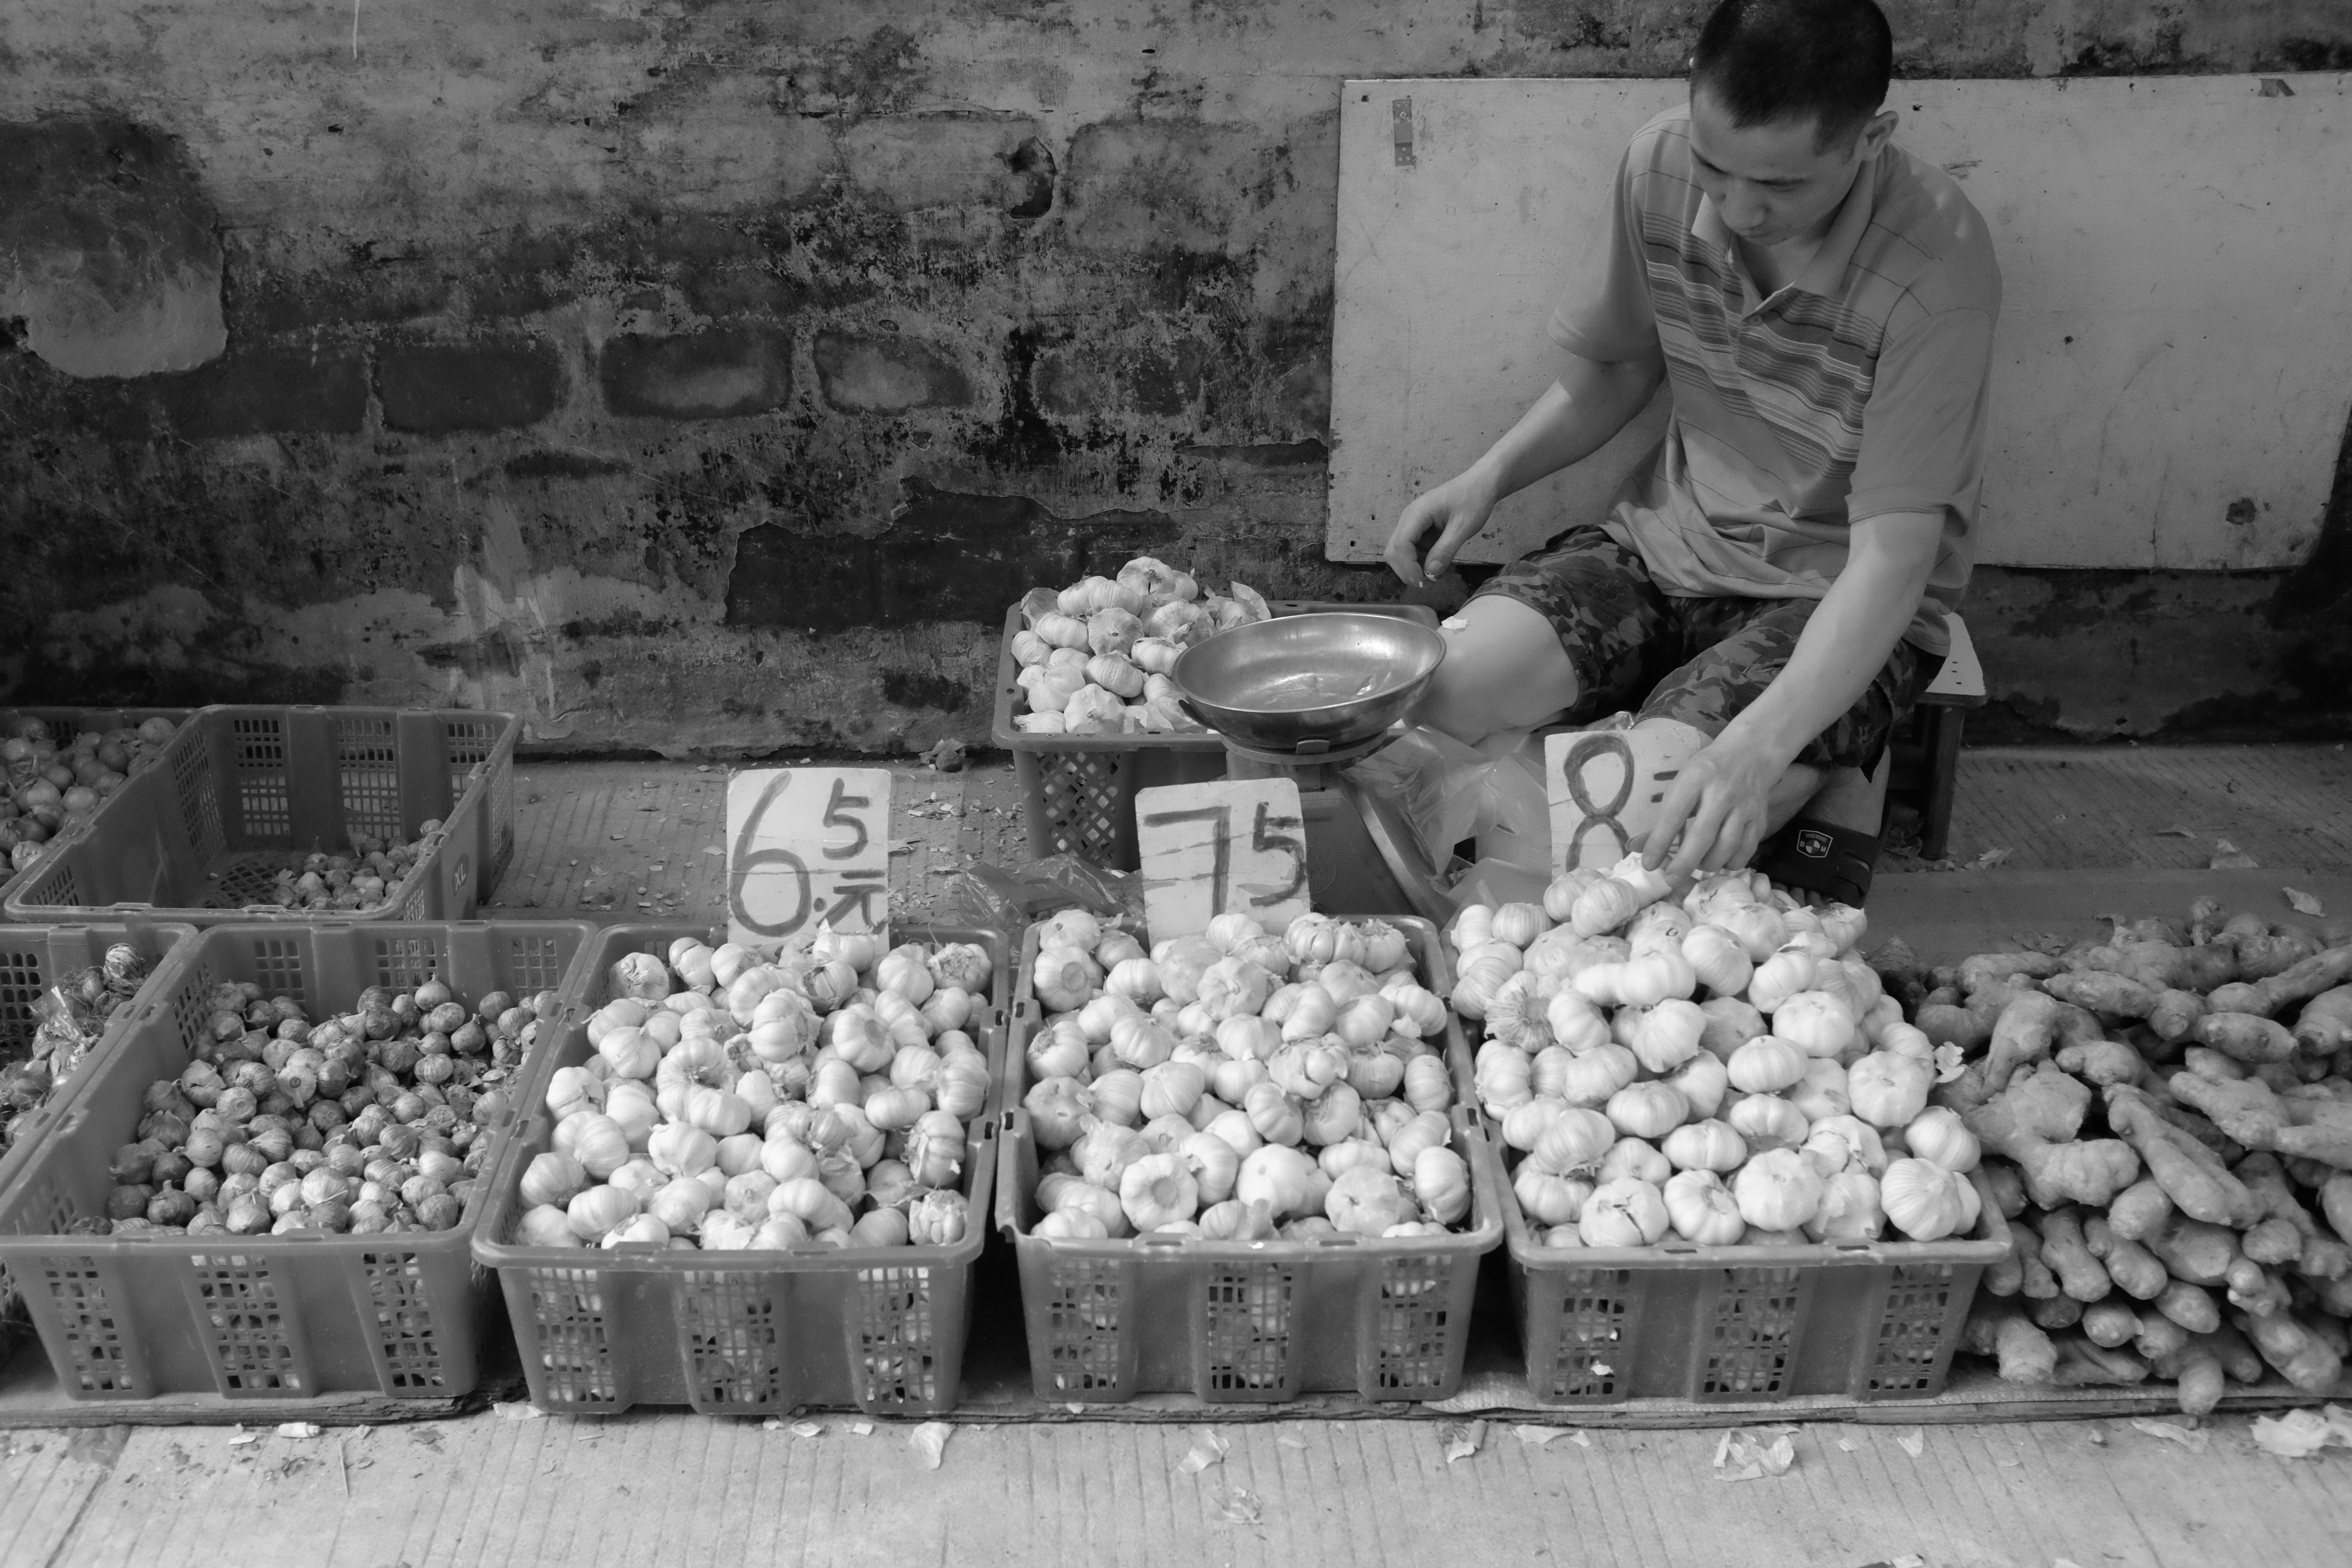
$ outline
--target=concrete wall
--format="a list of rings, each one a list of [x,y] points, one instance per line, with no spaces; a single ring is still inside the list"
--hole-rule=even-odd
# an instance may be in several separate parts
[[[1283,595],[1387,596],[1391,579],[1321,560],[1338,80],[1347,74],[1672,75],[1704,5],[1690,0],[1364,1],[1337,7],[1273,0],[356,0],[259,5],[13,0],[0,14],[0,692],[47,698],[460,702],[519,709],[543,745],[668,751],[887,750],[984,733],[997,621],[1018,590],[1149,549]],[[2343,596],[2352,578],[2352,476],[2311,562],[2293,574],[1983,573],[1969,610],[2000,705],[1975,732],[2168,733],[2352,722]],[[2340,68],[2352,65],[2352,16],[2337,0],[1897,0],[1903,68],[1940,77]]]

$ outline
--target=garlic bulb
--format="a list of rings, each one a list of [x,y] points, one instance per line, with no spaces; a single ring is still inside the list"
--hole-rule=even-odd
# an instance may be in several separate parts
[[[1670,1223],[1663,1194],[1650,1182],[1622,1178],[1600,1184],[1584,1202],[1578,1222],[1579,1236],[1589,1247],[1635,1247],[1652,1246],[1666,1233]]]
[[[1789,1230],[1800,1227],[1814,1217],[1826,1190],[1822,1180],[1802,1155],[1790,1148],[1777,1148],[1754,1154],[1736,1173],[1731,1188],[1741,1215],[1748,1224],[1765,1230]]]

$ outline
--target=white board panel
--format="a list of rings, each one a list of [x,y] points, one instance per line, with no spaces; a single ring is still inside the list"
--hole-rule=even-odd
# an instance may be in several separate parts
[[[2260,77],[1899,82],[1889,102],[1904,116],[1896,140],[1953,173],[1989,221],[2004,276],[1979,562],[2011,565],[2246,569],[2293,564],[2317,534],[2352,391],[2352,76],[2303,73],[2284,79],[2291,94],[2265,96]],[[1562,280],[1602,210],[1622,144],[1647,117],[1685,99],[1682,81],[1402,79],[1347,82],[1342,102],[1328,554],[1336,561],[1376,561],[1405,501],[1468,464],[1555,378],[1559,357],[1543,331]],[[1505,561],[1572,521],[1596,520],[1662,425],[1664,395],[1640,423],[1590,459],[1508,500],[1465,560]],[[1400,161],[1398,99],[1410,99],[1411,162]]]

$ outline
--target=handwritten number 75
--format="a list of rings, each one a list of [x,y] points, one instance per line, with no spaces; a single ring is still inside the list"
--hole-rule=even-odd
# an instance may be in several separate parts
[[[1300,817],[1272,816],[1270,803],[1256,803],[1251,834],[1251,848],[1257,853],[1280,852],[1290,857],[1290,878],[1283,886],[1252,892],[1248,901],[1253,908],[1268,908],[1301,893],[1306,879],[1304,842],[1294,833],[1275,831],[1302,827]],[[1229,804],[1154,814],[1142,819],[1146,826],[1161,826],[1196,820],[1212,824],[1211,909],[1221,912],[1226,909],[1230,889],[1233,846],[1233,813]]]

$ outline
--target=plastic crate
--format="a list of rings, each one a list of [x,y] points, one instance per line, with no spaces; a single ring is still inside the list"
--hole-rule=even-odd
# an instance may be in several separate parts
[[[1528,1383],[1538,1402],[1564,1405],[1619,1404],[1632,1398],[1665,1397],[1701,1403],[1751,1402],[1821,1394],[1864,1401],[1930,1397],[1941,1392],[1982,1271],[2010,1251],[2011,1232],[1979,1176],[1982,1215],[1973,1237],[1929,1243],[1902,1241],[1771,1247],[1697,1247],[1677,1241],[1649,1248],[1545,1248],[1535,1235],[1507,1184],[1502,1194],[1515,1308],[1522,1327]]]
[[[34,1007],[48,988],[63,976],[98,964],[110,946],[122,942],[133,945],[151,960],[151,967],[124,1017],[110,1025],[70,1076],[56,1085],[46,1104],[29,1113],[14,1143],[0,1157],[0,1193],[26,1164],[46,1131],[66,1111],[76,1088],[113,1051],[124,1029],[154,997],[168,991],[175,984],[174,954],[196,931],[183,922],[141,922],[124,925],[0,926],[0,1056],[14,1061],[29,1043],[39,1023]],[[14,1286],[0,1265],[0,1301],[14,1301]]]
[[[1032,734],[1014,726],[1015,705],[1021,697],[1012,637],[1024,626],[1017,605],[1007,612],[1001,647],[992,734],[994,744],[1012,752],[1023,795],[1030,855],[1034,859],[1066,853],[1110,868],[1135,871],[1140,863],[1133,813],[1136,793],[1143,788],[1223,779],[1227,772],[1223,742],[1216,732],[1103,735]],[[1391,615],[1433,627],[1439,623],[1436,612],[1424,605],[1278,601],[1270,605],[1276,616],[1334,611]]]
[[[1039,1159],[1024,1110],[1026,1039],[1039,1021],[1027,981],[1036,954],[1034,926],[1025,939],[1013,1037],[1007,1049],[996,1218],[1016,1247],[1034,1391],[1039,1400],[1117,1403],[1151,1393],[1189,1393],[1206,1404],[1287,1402],[1313,1393],[1351,1392],[1370,1402],[1447,1399],[1460,1389],[1479,1265],[1504,1239],[1501,1165],[1483,1128],[1457,1104],[1454,1142],[1471,1165],[1473,1228],[1443,1237],[1235,1242],[1151,1236],[1100,1241],[1055,1240],[1033,1236]],[[1419,920],[1391,919],[1409,937],[1421,971],[1442,994],[1452,988],[1434,928]],[[1458,1026],[1449,1021],[1447,1052],[1459,1093],[1469,1067]]]
[[[448,1231],[356,1236],[301,1233],[266,1237],[89,1237],[61,1234],[75,1218],[101,1212],[112,1184],[108,1163],[138,1122],[147,1085],[182,1071],[206,1023],[205,994],[221,981],[248,981],[299,999],[308,1010],[347,1009],[368,984],[411,985],[438,976],[470,1001],[492,990],[573,992],[572,969],[591,947],[594,928],[576,921],[312,926],[226,925],[194,933],[169,954],[170,976],[88,1072],[0,1194],[0,1262],[18,1285],[65,1395],[79,1401],[135,1401],[186,1392],[268,1400],[367,1390],[393,1397],[448,1398],[477,1386],[478,1338],[490,1295],[469,1251],[489,1184],[479,1183],[458,1225]],[[518,1069],[524,1081],[552,1041],[541,1040]],[[493,1128],[488,1171],[511,1126]]]
[[[493,1173],[489,1207],[473,1250],[499,1278],[533,1404],[569,1415],[616,1415],[637,1405],[688,1405],[705,1415],[771,1415],[803,1406],[855,1407],[880,1416],[938,1414],[956,1405],[970,1319],[971,1270],[983,1245],[995,1166],[992,1099],[978,1122],[964,1176],[971,1219],[965,1237],[953,1245],[862,1250],[674,1251],[646,1245],[595,1250],[533,1247],[504,1240],[520,1210],[520,1183],[530,1160],[551,1146],[552,1121],[540,1107],[554,1070],[587,1059],[586,1016],[607,998],[610,964],[632,952],[663,954],[676,937],[725,938],[703,926],[659,924],[614,927],[603,932],[582,978],[581,1005],[524,1089],[531,1114]],[[893,941],[977,942],[995,962],[988,1023],[976,1033],[999,1082],[1004,1001],[1010,984],[1004,942],[996,933],[942,927],[894,926]]]
[[[0,723],[23,714],[43,719],[60,745],[87,729],[102,731],[134,726],[153,716],[171,720],[176,726],[184,723],[194,710],[188,709],[117,709],[17,705],[0,708]],[[12,873],[4,860],[0,860],[0,908],[5,908],[5,900],[28,883],[37,867]],[[152,766],[153,756],[140,763],[139,770]]]
[[[30,922],[115,918],[132,908],[201,926],[228,922],[466,920],[502,871],[513,847],[513,752],[521,725],[513,715],[475,710],[217,706],[199,710],[157,760],[101,805],[89,822],[26,871],[4,902],[9,920]],[[315,850],[342,850],[354,832],[406,841],[431,817],[444,828],[374,910],[299,910],[248,901],[267,895],[278,869]]]

